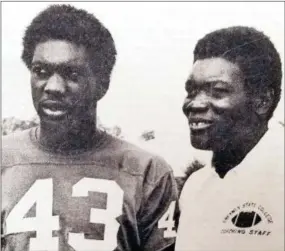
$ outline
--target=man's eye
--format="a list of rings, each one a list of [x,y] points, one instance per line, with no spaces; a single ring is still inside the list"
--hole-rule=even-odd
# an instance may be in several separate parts
[[[63,76],[67,79],[73,82],[78,82],[79,78],[81,74],[80,75],[80,70],[79,70],[69,67],[65,68],[63,68],[61,73],[62,73]]]
[[[73,81],[78,81],[79,75],[79,73],[74,71],[69,74],[69,78]]]
[[[34,66],[33,68],[32,66],[32,72],[36,74],[38,77],[43,78],[48,76],[48,71],[46,70],[42,67],[38,66]]]
[[[213,91],[221,93],[227,93],[230,91],[226,88],[222,87],[215,87],[214,86]]]

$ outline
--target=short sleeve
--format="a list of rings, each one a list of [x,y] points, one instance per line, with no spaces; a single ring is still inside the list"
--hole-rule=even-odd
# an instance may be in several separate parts
[[[146,193],[148,197],[144,198],[144,203],[140,212],[139,223],[140,234],[142,242],[142,250],[147,251],[158,251],[163,250],[169,246],[174,245],[176,236],[177,225],[177,221],[179,213],[178,204],[178,192],[176,182],[172,172],[167,172],[155,185],[147,184],[146,187]]]

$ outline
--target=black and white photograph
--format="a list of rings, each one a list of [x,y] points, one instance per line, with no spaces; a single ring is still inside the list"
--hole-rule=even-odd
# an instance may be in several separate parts
[[[1,80],[2,107],[1,192],[1,251],[284,251],[284,7],[284,2],[43,2],[8,2],[1,2]]]

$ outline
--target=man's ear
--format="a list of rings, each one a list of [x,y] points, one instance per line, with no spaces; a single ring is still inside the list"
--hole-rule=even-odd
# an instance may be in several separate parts
[[[105,96],[106,93],[109,87],[109,80],[104,80],[104,82],[101,78],[101,80],[98,84],[97,82],[96,91],[96,101],[98,101]]]
[[[265,116],[268,112],[272,106],[274,98],[274,92],[271,88],[271,90],[266,90],[265,92],[255,96],[259,96],[254,98],[255,109],[256,113],[260,115],[261,116]]]

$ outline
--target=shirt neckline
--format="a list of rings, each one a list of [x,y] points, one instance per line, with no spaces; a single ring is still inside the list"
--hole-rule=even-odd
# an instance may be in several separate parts
[[[59,151],[61,150],[56,151],[41,144],[40,143],[37,136],[37,132],[39,128],[40,127],[35,127],[30,129],[30,139],[32,143],[43,151],[56,156],[65,157],[69,157],[87,154],[88,155],[95,152],[93,151],[95,150],[99,150],[106,146],[106,145],[110,143],[111,136],[106,133],[106,132],[101,130],[97,130],[99,137],[96,137],[96,142],[94,136],[94,143],[92,147],[92,148],[85,150],[87,149],[82,149],[78,150],[78,149],[67,151]]]

